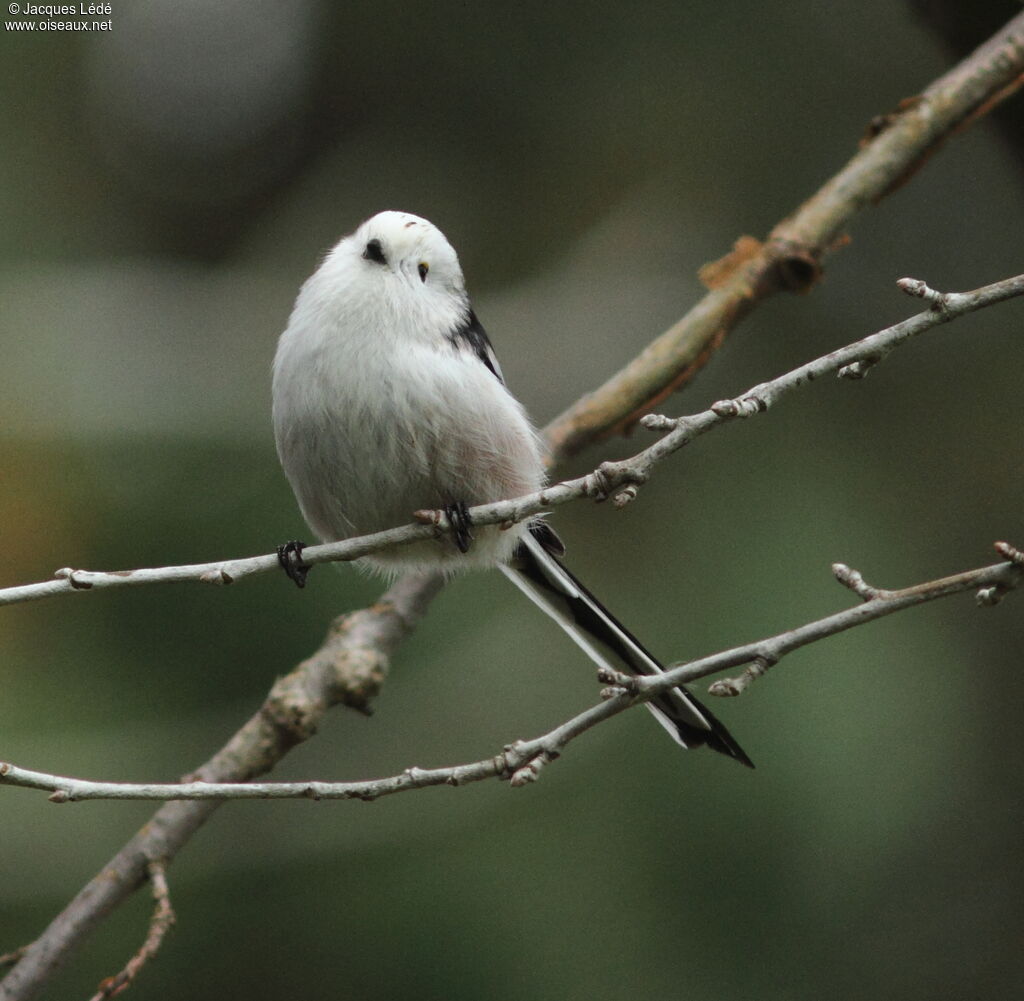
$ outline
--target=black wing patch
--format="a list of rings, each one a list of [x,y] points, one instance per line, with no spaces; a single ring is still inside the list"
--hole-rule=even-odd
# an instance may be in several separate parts
[[[504,385],[502,372],[486,332],[480,323],[474,311],[470,308],[464,321],[447,335],[456,351],[468,348],[495,376]]]

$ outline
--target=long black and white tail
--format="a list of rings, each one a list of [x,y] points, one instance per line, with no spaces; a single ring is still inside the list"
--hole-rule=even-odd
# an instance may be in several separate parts
[[[598,665],[633,674],[650,675],[663,672],[662,666],[559,560],[564,549],[554,532],[542,520],[531,524],[529,533],[523,537],[510,564],[501,567],[506,576],[564,629],[568,634]],[[705,745],[750,767],[754,765],[723,724],[683,687],[679,685],[646,705],[672,737],[685,749]]]

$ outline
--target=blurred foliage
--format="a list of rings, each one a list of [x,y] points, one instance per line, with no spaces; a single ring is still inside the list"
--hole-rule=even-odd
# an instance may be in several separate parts
[[[455,242],[512,386],[542,422],[627,360],[701,294],[695,271],[744,232],[760,236],[846,161],[867,121],[931,81],[945,67],[943,47],[903,4],[733,4],[436,4],[140,0],[115,6],[108,36],[3,33],[0,61],[0,332],[4,361],[0,402],[0,584],[45,579],[56,567],[156,565],[262,552],[303,530],[274,455],[269,428],[268,363],[298,285],[337,236],[384,207],[432,217]],[[681,755],[639,711],[588,734],[530,790],[491,785],[418,793],[375,803],[256,803],[223,808],[169,871],[179,924],[134,997],[644,999],[690,993],[711,999],[1016,998],[1022,973],[1021,798],[1011,777],[1022,752],[1019,597],[991,611],[948,600],[799,651],[741,700],[717,707],[759,766],[754,774],[706,754]],[[778,631],[849,604],[827,569],[839,559],[892,588],[992,561],[991,540],[1020,539],[1022,304],[1010,302],[902,348],[862,384],[815,385],[767,416],[702,440],[666,466],[627,511],[578,505],[557,514],[576,569],[657,652],[683,659]],[[304,593],[275,576],[216,591],[184,586],[101,593],[6,609],[0,643],[0,756],[39,769],[115,779],[173,779],[206,758],[260,702],[271,681],[315,648],[334,613],[372,601],[381,585],[346,568],[316,573]],[[954,140],[903,190],[863,217],[811,297],[773,300],[751,316],[672,412],[693,411],[915,311],[892,283],[906,273],[946,289],[972,288],[1020,269],[1022,166],[986,122]],[[484,756],[512,738],[536,734],[597,697],[592,672],[573,647],[492,574],[454,582],[401,653],[372,720],[338,710],[318,738],[289,757],[279,777],[356,778]],[[0,952],[31,939],[151,812],[130,803],[52,807],[38,794],[8,789],[0,817]],[[80,996],[140,943],[149,904],[142,893],[104,926],[45,996]],[[641,437],[592,449],[574,469],[635,449]]]

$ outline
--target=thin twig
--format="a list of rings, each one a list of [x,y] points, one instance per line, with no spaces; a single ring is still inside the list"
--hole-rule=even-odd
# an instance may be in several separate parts
[[[586,498],[611,499],[619,507],[633,500],[658,463],[699,436],[734,419],[763,413],[785,396],[823,376],[835,373],[847,378],[861,378],[893,350],[918,334],[971,312],[1024,294],[1024,273],[969,292],[940,294],[918,279],[903,278],[897,284],[904,292],[928,302],[928,310],[820,357],[774,379],[755,386],[733,399],[718,401],[702,413],[674,419],[651,414],[641,421],[647,429],[667,432],[659,441],[628,459],[605,463],[587,475],[553,484],[536,493],[471,508],[469,513],[476,525],[511,524],[566,503]],[[58,580],[0,589],[0,605],[90,590],[181,581],[225,584],[280,567],[275,553],[255,557],[200,564],[108,572],[65,569],[57,571]],[[443,511],[415,512],[417,522],[365,536],[303,549],[303,560],[308,564],[353,560],[373,552],[432,537],[449,526]]]
[[[745,664],[753,665],[740,678],[724,679],[711,686],[712,695],[739,695],[754,680],[792,651],[854,627],[922,603],[971,590],[998,588],[1004,593],[1019,586],[1024,576],[1024,555],[1005,543],[995,544],[1000,553],[1015,552],[1021,557],[898,590],[871,589],[864,603],[773,636],[669,668],[663,674],[629,678],[608,697],[538,738],[510,743],[500,753],[472,763],[432,769],[413,767],[388,778],[352,782],[220,783],[197,781],[172,784],[99,782],[37,772],[0,762],[0,783],[51,792],[50,801],[60,803],[90,800],[224,800],[251,799],[372,800],[409,790],[442,785],[459,786],[489,778],[509,779],[514,787],[537,780],[541,769],[556,759],[571,741],[602,721],[658,696],[676,685],[692,682],[714,673]],[[838,580],[865,598],[862,576],[839,563],[832,568]],[[598,675],[601,681],[610,680],[604,670]]]
[[[144,966],[158,951],[167,933],[175,922],[175,915],[171,905],[164,861],[156,860],[148,864],[147,871],[152,887],[154,906],[147,935],[142,945],[119,973],[102,981],[90,1001],[105,1001],[118,995],[130,987]]]

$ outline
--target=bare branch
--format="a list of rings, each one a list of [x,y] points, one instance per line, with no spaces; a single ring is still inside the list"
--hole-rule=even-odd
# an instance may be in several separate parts
[[[652,414],[640,422],[650,430],[667,432],[660,441],[627,459],[604,463],[589,474],[554,484],[530,495],[474,507],[469,512],[475,525],[511,524],[569,502],[585,498],[611,499],[619,508],[634,499],[658,463],[699,436],[734,419],[762,414],[779,400],[824,375],[835,373],[847,378],[861,378],[892,351],[916,335],[971,312],[1024,294],[1024,273],[969,292],[940,294],[918,279],[904,278],[897,283],[906,293],[927,301],[929,309],[750,389],[733,399],[718,401],[703,413],[674,419]],[[107,572],[65,569],[57,571],[58,580],[0,589],[0,606],[79,591],[180,581],[225,584],[280,567],[275,553],[248,558],[191,565]],[[357,559],[370,553],[428,538],[451,527],[442,511],[414,511],[415,523],[352,539],[303,549],[303,561],[309,565]]]
[[[37,772],[0,762],[0,783],[51,792],[50,801],[60,803],[99,799],[220,801],[231,799],[354,799],[369,801],[404,791],[442,785],[459,786],[489,778],[509,779],[514,788],[535,781],[543,768],[557,758],[571,741],[599,723],[655,697],[678,684],[689,683],[716,672],[745,664],[751,665],[741,677],[716,681],[709,690],[713,695],[736,696],[790,652],[859,625],[932,600],[967,591],[996,588],[1005,593],[1019,586],[1024,576],[1024,554],[1005,543],[995,543],[1002,554],[1013,552],[1017,558],[895,591],[866,586],[860,574],[839,563],[833,567],[836,578],[866,600],[862,604],[765,639],[671,667],[661,674],[629,678],[601,668],[598,680],[615,684],[608,697],[540,737],[509,744],[498,754],[472,763],[433,769],[411,767],[397,775],[381,779],[347,782],[244,783],[196,781],[171,784],[143,784],[99,782]]]
[[[199,782],[244,782],[270,771],[292,747],[312,736],[329,708],[340,702],[364,702],[371,697],[387,675],[390,654],[417,623],[442,584],[435,576],[406,576],[395,583],[375,605],[341,616],[333,623],[323,646],[312,656],[276,682],[263,705],[214,756],[188,779]],[[0,1000],[9,1001],[31,997],[67,959],[73,946],[86,937],[117,906],[144,882],[150,862],[161,860],[167,865],[219,806],[217,801],[165,804],[57,916],[0,983]]]
[[[1001,596],[1019,586],[1024,575],[1024,555],[1004,542],[996,542],[993,547],[1002,555],[1008,556],[1011,551],[1022,559],[1011,558],[1004,562],[898,590],[886,590],[868,585],[859,572],[839,563],[833,565],[833,572],[838,581],[864,599],[861,605],[783,634],[768,641],[752,644],[745,648],[752,655],[737,663],[751,662],[751,666],[738,678],[723,679],[708,687],[711,695],[732,696],[740,694],[789,652],[821,638],[915,605],[965,591],[976,590],[979,605],[996,604],[981,597],[993,591]]]
[[[142,945],[119,973],[104,980],[90,1001],[102,1001],[117,996],[130,987],[148,960],[157,953],[167,933],[176,921],[171,904],[164,862],[152,861],[147,868],[155,904],[147,935]]]
[[[574,454],[588,443],[627,428],[694,377],[722,343],[726,336],[760,301],[780,291],[806,292],[820,279],[822,261],[845,242],[843,232],[855,216],[903,184],[945,140],[1013,94],[1024,82],[1024,14],[1018,14],[985,44],[915,97],[901,101],[897,111],[875,120],[859,152],[818,191],[772,230],[763,243],[749,237],[740,238],[734,251],[714,266],[714,278],[704,278],[711,290],[666,332],[650,343],[638,357],[597,389],[572,405],[548,427],[548,436],[555,452],[562,458]]]

